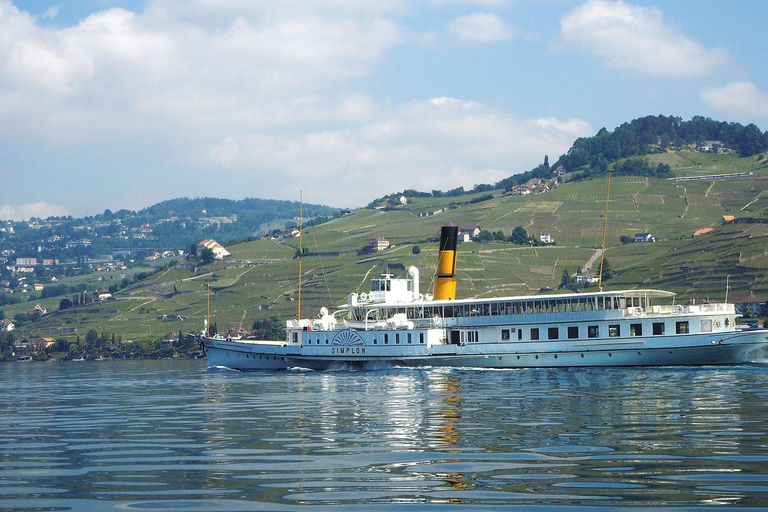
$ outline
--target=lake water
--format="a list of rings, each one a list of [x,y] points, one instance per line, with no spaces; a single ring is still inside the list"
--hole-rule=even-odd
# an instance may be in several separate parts
[[[768,510],[768,366],[690,368],[535,370],[401,369],[325,372],[296,371],[243,373],[206,369],[203,361],[90,362],[0,364],[3,389],[0,404],[0,510],[113,510],[212,511],[324,509],[329,510],[405,509],[460,510],[513,509],[517,510],[666,509],[734,508]]]

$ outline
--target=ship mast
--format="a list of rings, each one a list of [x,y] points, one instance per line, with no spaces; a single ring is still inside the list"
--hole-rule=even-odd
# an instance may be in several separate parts
[[[603,237],[601,253],[601,259],[600,266],[599,279],[598,283],[599,291],[602,292],[602,284],[603,272],[604,258],[606,237],[607,227],[607,217],[608,207],[610,188],[610,182],[611,174],[608,172],[608,176],[607,187],[605,208],[604,215],[604,222]]]
[[[299,276],[298,289],[298,319],[301,320],[301,296],[302,274],[302,255],[303,251],[302,240],[303,206],[303,190],[300,190],[300,213],[299,236]]]

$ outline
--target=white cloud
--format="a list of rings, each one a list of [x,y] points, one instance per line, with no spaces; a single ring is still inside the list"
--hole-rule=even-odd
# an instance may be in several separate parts
[[[707,49],[697,42],[677,33],[674,27],[664,20],[660,9],[629,4],[621,1],[590,0],[564,16],[561,20],[561,36],[564,42],[592,53],[602,60],[611,68],[628,69],[659,76],[698,76],[710,73],[728,60],[727,54],[721,49]]]
[[[450,98],[436,98],[430,100],[405,103],[381,114],[381,119],[350,128],[294,134],[270,135],[263,133],[240,134],[228,138],[207,151],[206,160],[213,168],[227,167],[224,182],[266,182],[280,169],[280,179],[267,184],[277,190],[277,197],[289,197],[300,186],[309,197],[315,191],[320,191],[324,203],[340,206],[361,204],[396,189],[414,188],[419,190],[448,189],[460,186],[470,188],[479,183],[494,183],[513,174],[529,170],[549,154],[555,158],[567,150],[575,138],[593,133],[588,123],[580,120],[534,119],[520,120],[507,117],[482,104]]]
[[[509,4],[509,0],[432,0],[429,4],[436,6],[470,5],[474,5],[491,8],[505,7]]]
[[[566,151],[575,138],[593,133],[586,122],[578,120],[516,119],[484,104],[448,98],[396,103],[349,89],[354,80],[367,77],[388,51],[414,36],[395,20],[413,8],[403,2],[320,0],[287,0],[283,2],[192,0],[185,2],[154,0],[140,13],[117,8],[98,12],[67,28],[43,26],[5,0],[0,0],[0,144],[21,140],[30,147],[52,148],[70,162],[37,163],[40,182],[49,182],[44,173],[70,172],[73,180],[110,173],[109,181],[88,181],[103,204],[119,194],[149,200],[162,193],[232,197],[251,195],[294,200],[298,187],[315,196],[314,202],[355,207],[396,188],[445,189],[493,182],[534,167],[548,153],[552,158]],[[475,13],[454,26],[464,38],[488,41],[511,37],[511,30],[494,14]],[[58,207],[39,203],[33,206],[3,206],[1,212],[13,217],[62,214]],[[108,148],[97,152],[132,156],[118,164],[101,159],[75,158],[66,153],[86,153],[90,147]],[[61,203],[50,186],[45,196],[42,188],[27,191],[26,196]]]
[[[489,42],[508,40],[512,38],[513,32],[510,26],[505,23],[501,18],[494,14],[485,12],[478,12],[457,18],[450,22],[448,26],[448,30],[466,41]]]
[[[58,15],[61,9],[57,6],[55,6],[48,9],[42,14],[42,18],[47,19],[55,19]]]
[[[400,43],[403,37],[397,24],[377,14],[386,11],[374,2],[358,2],[353,6],[333,0],[326,2],[291,1],[296,11],[266,3],[239,3],[242,10],[203,0],[187,3],[157,1],[138,14],[117,8],[94,13],[75,26],[63,28],[37,26],[34,19],[5,0],[0,2],[0,135],[69,142],[96,138],[137,137],[196,129],[204,131],[231,130],[283,121],[270,115],[275,105],[293,101],[297,97],[323,93],[350,79],[365,76],[386,51]]]
[[[701,99],[713,110],[723,114],[732,116],[763,117],[768,117],[768,93],[758,90],[753,83],[745,81],[732,82],[721,88],[711,87],[703,89],[700,93]]]
[[[22,204],[18,206],[4,205],[0,205],[0,220],[27,220],[33,217],[40,218],[46,218],[50,216],[64,216],[69,215],[69,211],[65,208],[60,206],[48,204],[44,202],[37,202],[33,203]]]

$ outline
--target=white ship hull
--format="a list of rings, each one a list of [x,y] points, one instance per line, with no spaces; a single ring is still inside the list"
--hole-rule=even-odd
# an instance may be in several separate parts
[[[297,367],[324,370],[347,367],[411,366],[503,368],[621,366],[716,365],[726,365],[768,362],[768,330],[750,330],[725,333],[717,336],[695,335],[661,337],[648,340],[624,339],[594,342],[495,343],[491,346],[475,345],[470,346],[442,345],[396,349],[382,346],[321,346],[316,348],[293,346],[283,343],[206,338],[204,342],[209,365],[242,370],[271,370]]]

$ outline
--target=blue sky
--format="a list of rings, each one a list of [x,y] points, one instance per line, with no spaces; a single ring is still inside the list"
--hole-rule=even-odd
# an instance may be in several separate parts
[[[645,115],[704,116],[768,129],[768,1],[567,0],[289,0],[169,1],[72,0],[65,2],[0,0],[0,219],[95,214],[107,209],[139,209],[163,200],[184,196],[251,197],[297,200],[301,189],[306,202],[358,208],[383,195],[409,188],[427,191],[494,182],[536,166],[547,154],[553,163],[576,139]]]

